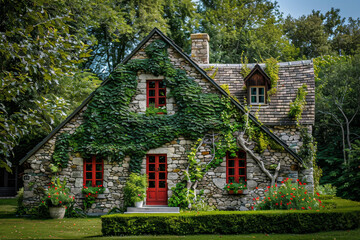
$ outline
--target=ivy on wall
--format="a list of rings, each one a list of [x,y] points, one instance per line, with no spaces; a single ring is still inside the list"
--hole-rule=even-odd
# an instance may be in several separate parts
[[[270,103],[270,96],[276,94],[277,90],[277,85],[279,78],[279,69],[278,60],[274,58],[269,58],[264,61],[265,63],[265,70],[264,70],[269,77],[271,82],[271,89],[267,92],[268,96],[268,100]]]
[[[209,93],[202,93],[202,89],[194,79],[187,76],[184,70],[174,68],[169,59],[167,50],[168,45],[161,40],[157,40],[148,45],[145,50],[148,58],[131,60],[127,64],[119,65],[111,75],[109,81],[97,90],[93,98],[89,103],[84,113],[84,123],[76,130],[74,134],[70,135],[63,142],[63,134],[58,137],[52,163],[57,164],[61,167],[65,167],[64,163],[69,161],[68,152],[70,147],[71,151],[80,153],[84,157],[92,155],[100,155],[112,161],[121,162],[127,154],[131,158],[130,167],[132,172],[140,172],[142,160],[148,150],[157,148],[180,136],[190,139],[197,139],[201,137],[207,132],[211,131],[216,132],[223,131],[229,128],[228,124],[221,119],[226,107],[226,101],[217,94]],[[131,112],[129,105],[136,92],[138,80],[137,76],[139,72],[149,73],[156,76],[163,75],[166,86],[171,90],[171,95],[175,100],[179,110],[173,115],[144,114]]]
[[[307,90],[307,86],[308,85],[304,84],[298,89],[296,98],[293,103],[292,101],[290,104],[289,117],[295,118],[297,122],[298,125],[301,118],[302,113],[306,104],[306,97],[308,93]]]

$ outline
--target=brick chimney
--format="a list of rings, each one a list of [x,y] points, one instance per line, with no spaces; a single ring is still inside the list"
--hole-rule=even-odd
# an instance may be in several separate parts
[[[191,50],[191,56],[194,61],[199,64],[209,64],[209,41],[210,39],[208,34],[206,33],[199,33],[197,34],[191,34],[191,39],[192,43]]]

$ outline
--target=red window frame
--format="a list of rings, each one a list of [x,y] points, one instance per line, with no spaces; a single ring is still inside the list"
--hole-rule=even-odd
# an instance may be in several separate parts
[[[86,159],[84,159],[83,170],[83,186],[90,186],[90,184],[86,184],[90,181],[92,187],[100,185],[103,185],[104,169],[104,162],[102,158],[94,155],[90,158]],[[97,165],[101,165],[101,170],[97,170]],[[100,177],[96,175],[100,173],[101,173],[101,177]],[[88,176],[91,175],[91,177]]]
[[[150,102],[151,99],[154,99],[153,102],[155,104],[155,108],[160,108],[158,107],[166,106],[166,89],[165,82],[162,81],[164,80],[147,80],[147,107],[149,107],[151,103]],[[150,96],[150,92],[153,91],[154,91],[154,96]],[[160,99],[164,99],[164,103],[160,103]],[[165,94],[161,96],[160,96],[160,91],[161,91]],[[150,85],[152,85],[151,82],[155,82],[154,87]],[[162,87],[159,86],[163,85],[162,86]]]
[[[240,150],[236,152],[236,156],[231,156],[231,152],[227,152],[226,157],[226,182],[228,183],[235,182],[239,183],[239,179],[241,179],[245,182],[247,178],[246,173],[247,175],[246,166],[247,162],[246,161],[246,152],[242,150]]]

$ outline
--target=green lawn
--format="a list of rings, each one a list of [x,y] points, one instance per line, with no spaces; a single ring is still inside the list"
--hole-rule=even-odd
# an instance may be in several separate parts
[[[55,220],[51,219],[43,220],[36,220],[24,218],[16,218],[14,214],[16,206],[16,199],[0,199],[0,239],[69,239],[90,238],[99,239],[114,239],[120,237],[101,237],[101,222],[100,218],[72,219]],[[325,232],[309,234],[255,234],[233,235],[204,235],[182,236],[140,236],[136,237],[132,236],[126,237],[121,237],[121,239],[201,239],[207,240],[216,239],[266,239],[273,240],[277,239],[281,240],[290,239],[329,239],[334,240],[343,239],[345,240],[360,239],[360,229],[344,231]]]

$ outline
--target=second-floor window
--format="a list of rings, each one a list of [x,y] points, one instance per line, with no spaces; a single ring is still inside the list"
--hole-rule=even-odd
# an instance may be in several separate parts
[[[165,82],[162,80],[148,80],[147,83],[147,107],[153,106],[156,108],[166,106],[166,89]]]
[[[250,90],[250,104],[265,104],[265,87],[251,87]]]

